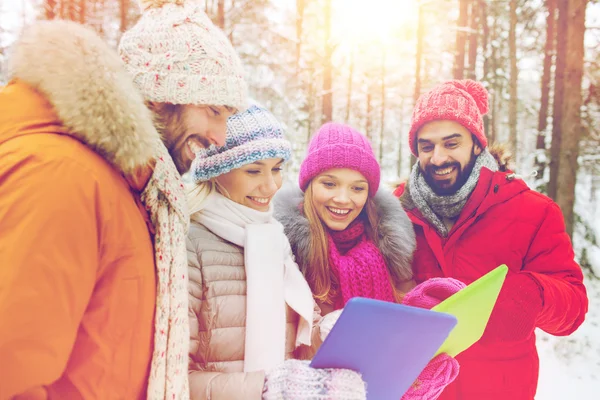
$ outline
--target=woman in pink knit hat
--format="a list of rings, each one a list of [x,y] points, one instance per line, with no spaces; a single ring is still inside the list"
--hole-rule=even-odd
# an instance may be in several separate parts
[[[298,189],[282,189],[275,198],[275,216],[284,226],[300,269],[305,275],[323,315],[326,315],[320,326],[333,325],[347,301],[354,297],[363,297],[429,308],[464,287],[460,282],[450,279],[431,280],[414,288],[411,265],[412,255],[415,248],[415,235],[407,215],[391,192],[380,190],[380,167],[366,137],[346,124],[328,123],[321,127],[311,140],[307,155],[301,165]],[[437,399],[444,387],[453,381],[458,373],[458,362],[444,354],[431,361],[419,378],[419,382],[409,390],[402,399]]]

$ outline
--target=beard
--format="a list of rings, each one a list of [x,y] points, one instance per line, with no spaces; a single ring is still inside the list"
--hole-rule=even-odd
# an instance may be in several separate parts
[[[182,175],[189,171],[191,167],[191,161],[185,162],[182,154],[182,150],[178,151],[174,149],[170,148],[168,148],[169,153],[180,175]]]
[[[199,143],[202,147],[207,148],[211,145],[210,141],[204,137],[198,134],[194,134],[186,136],[186,127],[183,112],[179,105],[170,105],[160,113],[155,113],[156,117],[156,127],[179,173],[182,175],[190,170],[192,162],[185,154],[187,151],[187,141],[191,139]]]
[[[466,183],[474,167],[477,157],[475,153],[475,146],[473,146],[469,161],[463,169],[459,162],[447,162],[440,166],[436,166],[432,164],[428,164],[422,171],[425,181],[431,188],[436,195],[443,196],[453,195]],[[434,177],[436,171],[445,169],[451,167],[455,168],[457,172],[455,183],[449,184],[450,179],[444,180],[436,180]]]
[[[179,173],[182,174],[186,173],[191,167],[191,162],[186,162],[183,153],[187,144],[184,142],[178,145],[177,140],[177,133],[172,131],[168,132],[167,128],[163,128],[160,133],[164,143]]]
[[[191,160],[186,156],[183,155],[188,151],[187,148],[188,144],[187,143],[188,140],[193,140],[198,143],[204,148],[208,148],[211,144],[209,140],[199,135],[189,135],[183,143],[177,143],[177,141],[171,143],[165,139],[164,141],[168,151],[171,156],[178,171],[182,175],[190,170],[193,160]]]

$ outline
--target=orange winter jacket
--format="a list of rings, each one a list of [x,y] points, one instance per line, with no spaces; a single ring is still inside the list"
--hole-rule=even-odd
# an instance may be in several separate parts
[[[152,243],[145,221],[127,181],[99,155],[66,133],[45,99],[21,82],[10,83],[0,94],[0,269],[0,400],[27,391],[39,392],[41,398],[71,399],[84,398],[137,398],[144,393],[151,353],[153,314],[155,303],[155,275]]]
[[[64,100],[70,95],[67,89],[46,85],[56,91],[49,96],[21,79],[15,79],[0,91],[0,399],[145,399],[151,358],[156,290],[153,243],[142,207],[138,206],[137,195],[111,157],[111,149],[137,154],[144,149],[127,147],[114,138],[92,136],[110,130],[114,133],[130,134],[129,126],[119,126],[111,116],[110,104],[93,104],[93,91],[87,103],[77,98]],[[106,110],[106,131],[89,129],[92,112],[89,107]],[[82,126],[81,130],[73,134],[65,126]],[[75,107],[67,111],[61,107]],[[86,108],[76,109],[82,103]]]

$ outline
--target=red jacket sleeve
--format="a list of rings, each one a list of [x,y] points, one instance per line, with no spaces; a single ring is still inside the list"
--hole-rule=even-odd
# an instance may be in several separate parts
[[[528,273],[538,284],[542,294],[543,306],[537,320],[537,327],[553,335],[568,335],[576,330],[583,322],[588,308],[588,301],[585,287],[583,283],[583,276],[580,266],[574,261],[574,253],[569,237],[566,232],[563,218],[560,208],[553,202],[549,202],[546,211],[545,217],[534,238],[525,259],[523,271]]]

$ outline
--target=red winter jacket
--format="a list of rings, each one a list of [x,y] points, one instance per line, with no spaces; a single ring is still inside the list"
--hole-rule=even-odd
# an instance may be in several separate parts
[[[457,380],[446,388],[439,400],[529,400],[534,398],[538,380],[539,362],[535,344],[534,326],[554,335],[568,335],[577,329],[584,320],[588,305],[581,269],[574,260],[574,253],[565,228],[561,211],[551,199],[530,189],[523,181],[506,172],[494,172],[483,167],[479,181],[447,238],[442,238],[414,205],[404,184],[398,187],[394,193],[400,198],[415,228],[417,246],[413,261],[413,270],[418,283],[433,277],[453,277],[468,284],[500,265],[506,264],[510,271],[482,340],[456,357],[461,369]],[[510,339],[516,329],[526,329],[521,339]],[[503,311],[499,310],[500,299],[505,306]],[[524,287],[531,289],[528,294]]]

